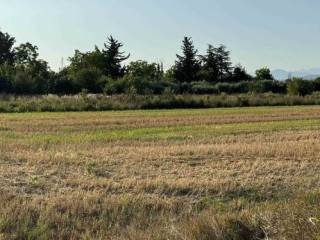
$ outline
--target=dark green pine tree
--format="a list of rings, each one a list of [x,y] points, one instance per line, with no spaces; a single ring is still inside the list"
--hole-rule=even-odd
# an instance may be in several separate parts
[[[13,64],[14,62],[15,55],[13,46],[15,42],[15,38],[10,36],[8,33],[4,33],[0,31],[0,65],[4,64],[5,63],[9,64]]]
[[[205,55],[201,57],[202,63],[201,75],[204,80],[209,82],[214,83],[218,81],[219,69],[217,60],[215,52],[215,48],[211,45],[209,43],[208,47],[206,55]]]
[[[217,48],[214,48],[215,55],[218,69],[218,80],[221,81],[226,81],[231,77],[232,73],[232,63],[230,60],[230,52],[225,49],[227,48],[223,45],[221,45]]]
[[[182,47],[183,55],[181,55],[183,56],[177,55],[177,59],[175,63],[175,69],[174,76],[177,81],[182,82],[189,82],[198,81],[199,79],[200,63],[198,59],[197,58],[197,52],[198,52],[195,48],[192,41],[190,37],[185,37],[183,41],[183,45]]]
[[[130,57],[130,54],[126,55],[125,54],[125,53],[120,51],[120,50],[123,46],[123,44],[118,41],[111,36],[108,39],[107,43],[104,44],[105,48],[103,52],[105,59],[105,65],[103,71],[105,75],[109,76],[114,79],[120,78],[124,75],[125,69],[122,65],[122,62],[126,60]]]

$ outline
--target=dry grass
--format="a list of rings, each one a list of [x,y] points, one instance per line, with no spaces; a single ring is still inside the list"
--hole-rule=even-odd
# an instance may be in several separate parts
[[[257,108],[197,110],[147,111],[84,113],[46,113],[0,114],[0,239],[182,239],[320,239],[320,141],[320,107],[284,107],[274,108]]]

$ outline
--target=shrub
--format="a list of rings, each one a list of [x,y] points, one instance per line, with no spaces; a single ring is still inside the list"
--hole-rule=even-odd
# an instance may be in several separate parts
[[[259,80],[272,80],[274,79],[269,68],[265,67],[266,68],[263,68],[256,70],[256,79]]]
[[[105,86],[104,91],[104,93],[109,94],[109,95],[125,93],[126,89],[128,89],[129,85],[126,79],[122,78],[114,80],[112,80],[108,81]]]
[[[313,82],[312,81],[304,80],[300,78],[295,78],[293,79],[288,81],[287,84],[287,88],[288,94],[293,95],[305,96],[311,94],[314,90]]]
[[[268,92],[277,93],[286,93],[286,84],[278,81],[272,80],[262,80],[260,81],[252,82],[250,85],[250,89],[252,92],[259,93],[264,93]]]
[[[239,93],[245,93],[249,91],[249,86],[250,84],[251,83],[243,81],[245,82],[233,83],[220,83],[216,84],[216,87],[218,91],[218,93],[234,94]]]
[[[20,69],[16,71],[16,72],[13,79],[13,88],[15,93],[20,94],[32,94],[34,89],[33,88],[34,84],[34,80],[32,77],[32,76],[22,69]]]
[[[191,92],[194,94],[217,94],[218,92],[217,88],[212,84],[208,82],[204,81],[200,82],[192,82],[191,85]]]
[[[182,82],[180,83],[179,83],[174,86],[175,88],[174,87],[174,92],[178,94],[183,94],[190,93],[191,91],[192,86],[191,83],[186,82]]]
[[[318,78],[314,80],[313,83],[313,87],[314,89],[313,90],[317,92],[320,92],[320,78]]]
[[[11,92],[11,83],[9,79],[7,77],[3,76],[0,75],[0,93],[6,93]]]
[[[165,89],[170,88],[170,83],[169,83],[165,81],[153,81],[149,83],[149,86],[150,92],[157,95],[162,94],[164,93]]]
[[[99,82],[100,77],[101,79],[102,74],[100,70],[96,68],[91,67],[89,68],[84,68],[79,70],[72,78],[77,89],[77,92],[81,91],[81,89],[86,89],[91,93],[101,93],[103,89],[103,84],[102,86]]]

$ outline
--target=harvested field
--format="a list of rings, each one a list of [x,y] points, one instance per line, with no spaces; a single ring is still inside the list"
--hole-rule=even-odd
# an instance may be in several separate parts
[[[129,111],[109,112],[0,114],[0,219],[0,239],[191,239],[320,239],[320,106],[302,107],[272,107],[192,110]]]

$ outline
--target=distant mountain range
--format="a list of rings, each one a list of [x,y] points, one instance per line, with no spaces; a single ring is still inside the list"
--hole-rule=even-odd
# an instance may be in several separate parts
[[[309,69],[298,71],[294,71],[290,72],[285,70],[279,69],[272,71],[272,75],[273,75],[275,79],[280,80],[285,80],[289,78],[290,77],[297,77],[302,78],[308,80],[313,80],[319,77],[320,77],[320,68],[311,68],[313,69]]]

